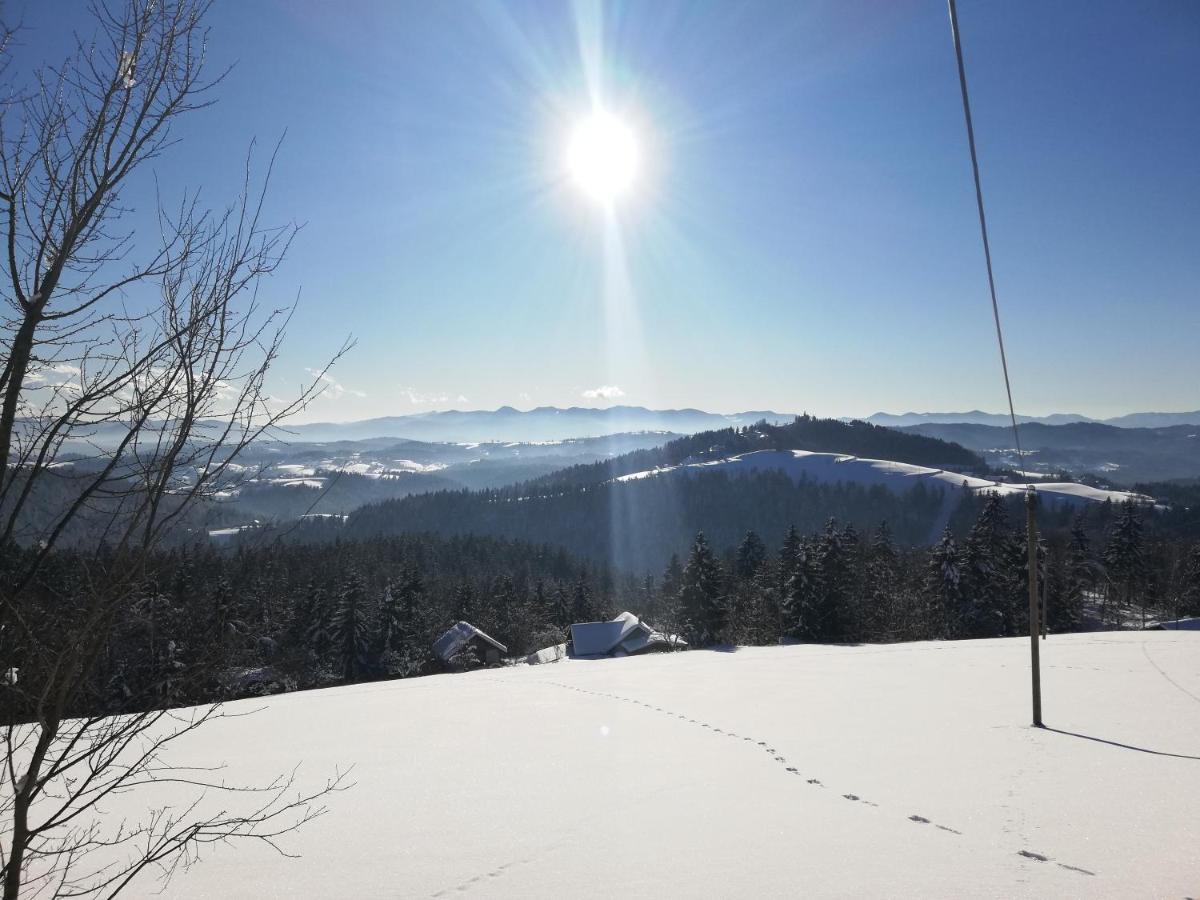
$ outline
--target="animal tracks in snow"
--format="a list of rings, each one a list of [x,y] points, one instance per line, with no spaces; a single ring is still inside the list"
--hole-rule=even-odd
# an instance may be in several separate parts
[[[1026,850],[1020,850],[1017,855],[1032,860],[1043,863],[1053,863],[1060,868],[1089,876],[1096,876],[1095,872],[1079,867],[1055,861],[1049,857],[1042,854]]]
[[[430,898],[439,898],[452,896],[468,892],[482,883],[488,882],[501,877],[512,867],[532,864],[535,860],[532,856],[522,859],[508,862],[497,866],[493,869],[465,880],[451,887],[445,888],[431,894]]]
[[[789,761],[765,740],[757,740],[697,719],[653,705],[643,701],[606,692],[586,689],[558,682],[546,682],[551,685],[584,694],[636,705],[703,728],[715,734],[721,735],[743,743],[749,743],[783,766],[784,772],[790,775],[803,777],[798,767],[789,765]],[[842,795],[847,799],[874,808],[879,808],[879,804],[851,793]],[[804,783],[812,787],[825,788],[824,784],[819,778],[804,778]],[[937,826],[943,830],[956,834],[961,832],[942,826]]]
[[[723,729],[706,722],[643,701],[606,692],[586,689],[559,682],[542,682],[549,685],[592,696],[635,705],[703,728],[714,734],[733,739],[740,743],[749,743],[785,767],[781,770],[787,775],[803,777],[802,773],[765,740],[760,740]],[[1019,850],[1017,855],[1034,861],[1050,863],[1062,869],[1088,876],[1096,876],[1095,872],[1079,867],[1058,862],[1045,855],[1026,850]],[[932,826],[937,830],[961,837],[964,832],[933,821],[923,815],[911,814],[905,818],[914,824]],[[844,799],[863,806],[880,809],[880,805],[857,794],[850,792],[841,795]],[[817,777],[804,778],[804,783],[812,787],[825,788],[824,783]]]

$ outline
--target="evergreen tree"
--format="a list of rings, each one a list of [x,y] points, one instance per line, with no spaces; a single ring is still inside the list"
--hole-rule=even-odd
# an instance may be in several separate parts
[[[211,590],[211,598],[212,612],[209,621],[210,627],[209,642],[217,656],[222,659],[227,658],[234,639],[245,629],[245,625],[237,616],[234,591],[227,577],[223,573],[217,579]],[[188,602],[181,598],[180,603]]]
[[[1069,591],[1069,565],[1063,551],[1053,550],[1049,553],[1045,569],[1045,577],[1041,587],[1047,631],[1054,633],[1060,633],[1072,630],[1069,623],[1067,596]]]
[[[1010,636],[1030,634],[1030,540],[1025,528],[1014,528],[1002,546],[1001,585],[1004,601],[1001,607],[1001,634]],[[1045,585],[1045,540],[1039,531],[1033,564],[1037,570],[1038,598],[1038,617],[1042,616],[1040,609],[1044,601],[1040,588]]]
[[[464,621],[471,622],[476,619],[479,609],[478,596],[471,582],[466,580],[461,580],[455,588],[452,603],[452,618],[456,621]]]
[[[400,604],[396,598],[392,583],[389,581],[385,587],[383,596],[380,601],[376,623],[375,637],[372,643],[374,654],[380,660],[388,653],[397,649],[402,640],[404,625],[403,615]]]
[[[301,611],[298,623],[303,635],[303,644],[318,663],[322,662],[330,651],[332,644],[332,607],[323,588],[310,582]]]
[[[873,534],[865,565],[863,625],[867,633],[875,638],[903,639],[911,629],[905,621],[905,612],[898,582],[897,555],[889,526],[883,521]]]
[[[963,637],[993,637],[1007,634],[1015,618],[1013,604],[1016,556],[1003,500],[996,492],[987,497],[977,520],[970,532],[965,546],[959,623]]]
[[[367,669],[367,660],[369,623],[365,606],[365,586],[361,577],[357,572],[352,572],[344,583],[338,598],[331,625],[331,637],[337,665],[345,682],[352,682]]]
[[[767,552],[765,544],[756,532],[749,530],[739,546],[737,551],[734,568],[735,577],[742,581],[749,581],[755,576],[766,558]]]
[[[780,596],[782,633],[786,636],[802,640],[816,640],[818,636],[815,607],[818,573],[815,552],[808,542],[801,539],[796,529],[792,526],[786,534],[780,556],[781,591]]]
[[[857,535],[852,528],[840,529],[835,520],[830,519],[816,545],[817,583],[816,598],[813,606],[814,620],[812,627],[815,639],[821,641],[843,641],[854,637],[856,614],[856,585],[854,561],[858,543]]]
[[[535,583],[531,603],[538,619],[542,622],[550,622],[552,617],[551,603],[546,591],[544,582],[542,578],[538,578]]]
[[[1129,499],[1121,504],[1120,511],[1111,525],[1104,553],[1104,559],[1108,580],[1120,604],[1127,608],[1131,607],[1138,596],[1138,590],[1145,578],[1145,566],[1141,516],[1135,504]],[[1119,623],[1124,619],[1121,609],[1107,610]]]
[[[959,549],[948,526],[938,543],[930,551],[924,586],[927,601],[924,625],[925,636],[935,639],[957,638],[961,630],[963,564]]]
[[[723,574],[719,563],[702,532],[698,533],[692,547],[688,563],[683,572],[681,595],[682,611],[688,625],[689,641],[698,646],[707,646],[722,640],[726,623],[727,603]]]
[[[514,644],[514,627],[517,620],[521,618],[518,595],[512,577],[506,573],[495,577],[490,588],[490,601],[489,614],[483,615],[478,625],[485,631],[507,644]]]
[[[374,663],[383,673],[405,675],[418,673],[431,658],[429,642],[421,640],[421,611],[426,608],[424,583],[418,566],[406,563],[395,581],[389,581],[380,600],[371,646]]]
[[[1081,515],[1076,515],[1072,522],[1063,573],[1064,585],[1057,603],[1049,606],[1048,613],[1050,625],[1057,632],[1077,631],[1083,627],[1086,598],[1094,586],[1097,567]]]
[[[769,557],[764,559],[751,581],[746,584],[750,600],[744,605],[745,632],[750,643],[757,645],[777,643],[781,635],[779,578],[778,565]]]
[[[572,622],[572,604],[563,585],[559,584],[554,590],[552,595],[550,621],[559,628],[566,629]]]
[[[682,586],[683,578],[683,568],[677,554],[672,554],[661,583],[661,595],[665,598],[677,599]]]
[[[591,587],[588,583],[585,573],[581,572],[575,583],[572,596],[572,623],[583,623],[597,621],[597,610]]]

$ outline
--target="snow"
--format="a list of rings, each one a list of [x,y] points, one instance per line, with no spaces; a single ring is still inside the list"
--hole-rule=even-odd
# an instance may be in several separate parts
[[[262,526],[258,520],[254,520],[252,523],[244,524],[238,526],[213,529],[209,529],[207,533],[210,538],[227,538],[235,536],[244,531],[254,530]]]
[[[563,643],[544,648],[528,655],[524,661],[527,665],[539,665],[562,661],[566,656],[566,643]]]
[[[723,471],[733,474],[766,470],[783,471],[798,480],[803,478],[816,482],[851,482],[866,485],[881,485],[896,491],[906,491],[922,481],[930,486],[959,490],[965,483],[969,490],[995,492],[1006,495],[1025,493],[1031,485],[1024,483],[1005,483],[964,475],[949,471],[884,460],[870,459],[841,454],[795,450],[760,450],[715,460],[688,463],[620,476],[616,481],[633,481],[677,471],[692,473],[707,471]],[[1128,498],[1140,503],[1153,503],[1153,498],[1127,491],[1105,490],[1068,482],[1038,482],[1034,485],[1039,495],[1052,501],[1069,503],[1113,501],[1118,504]]]
[[[315,478],[313,479],[272,479],[270,483],[281,485],[287,487],[298,487],[319,489],[324,487],[324,478]]]
[[[1200,631],[1200,617],[1191,617],[1162,621],[1146,627],[1164,630],[1191,630]]]
[[[609,655],[632,655],[654,647],[665,647],[669,645],[686,649],[687,643],[677,636],[668,636],[660,633],[631,613],[625,610],[610,621],[571,624],[571,640],[573,654],[578,657],[593,658]]]
[[[317,471],[313,467],[300,464],[277,464],[274,468],[280,472],[284,472],[291,476],[310,477],[315,475]]]
[[[845,647],[803,645],[524,666],[310,691],[230,704],[229,711],[250,714],[210,724],[187,738],[177,762],[227,763],[229,780],[263,782],[301,762],[300,779],[306,787],[353,763],[355,788],[328,798],[328,813],[282,842],[298,859],[281,858],[265,846],[214,847],[169,885],[172,898],[400,897],[715,896],[1061,897],[1196,896],[1200,826],[1200,635],[1187,632],[1130,632],[1052,636],[1043,643],[1045,716],[1053,731],[1028,727],[1028,638]],[[145,792],[111,798],[108,817],[136,815]],[[147,896],[157,885],[146,880],[133,893]]]
[[[497,648],[502,653],[507,652],[507,647],[468,622],[460,621],[453,626],[434,642],[433,649],[434,654],[444,661],[449,662],[469,640],[478,636]]]
[[[441,471],[449,466],[445,463],[431,463],[423,464],[412,460],[402,459],[392,460],[395,467],[384,471],[396,473],[409,473],[414,472],[423,473]]]

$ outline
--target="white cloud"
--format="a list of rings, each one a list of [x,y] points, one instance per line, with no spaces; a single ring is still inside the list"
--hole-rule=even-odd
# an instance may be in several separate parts
[[[79,380],[82,374],[81,370],[78,366],[62,363],[58,363],[37,368],[32,367],[23,381],[33,389],[37,389],[42,386],[61,386],[69,382]]]
[[[588,399],[603,399],[609,401],[620,398],[625,396],[625,392],[617,385],[606,385],[583,391],[582,396]]]
[[[308,373],[323,384],[321,396],[326,399],[339,399],[347,395],[362,398],[368,397],[366,392],[345,387],[327,372],[311,368],[305,368]]]
[[[401,395],[407,399],[409,403],[415,406],[432,405],[444,405],[450,403],[452,399],[451,395],[447,393],[429,392],[424,392],[412,387],[401,386],[399,390]],[[466,396],[459,394],[453,400],[461,405],[469,402]]]

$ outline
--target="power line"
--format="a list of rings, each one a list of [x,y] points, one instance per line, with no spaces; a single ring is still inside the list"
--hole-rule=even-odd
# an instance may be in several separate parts
[[[1016,419],[994,279],[992,262],[975,140],[957,16],[955,0],[948,0],[950,18],[971,160],[982,240],[985,257],[990,295],[1006,390],[1011,422],[1019,462],[1023,473],[1025,468]]]

